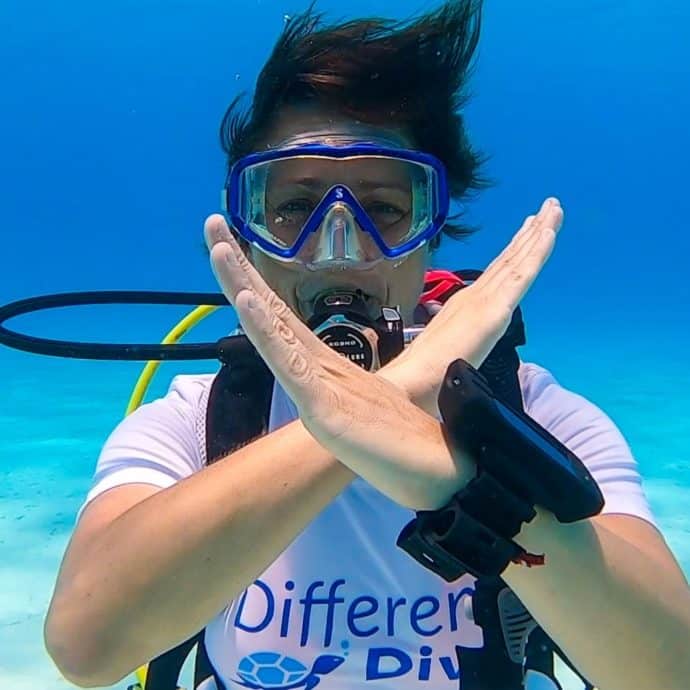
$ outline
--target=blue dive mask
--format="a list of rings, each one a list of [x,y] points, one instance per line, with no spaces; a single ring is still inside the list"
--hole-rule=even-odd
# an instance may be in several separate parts
[[[441,229],[448,215],[449,196],[444,165],[434,156],[402,148],[384,139],[362,141],[347,135],[320,136],[317,144],[309,136],[284,142],[281,147],[243,157],[230,170],[223,192],[223,205],[234,227],[241,237],[275,259],[303,265],[307,269],[333,268],[366,269],[386,259],[401,260],[433,238]]]

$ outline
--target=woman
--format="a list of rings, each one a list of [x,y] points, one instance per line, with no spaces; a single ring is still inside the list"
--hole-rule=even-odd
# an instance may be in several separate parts
[[[327,348],[306,326],[318,298],[332,289],[359,291],[372,312],[384,305],[397,305],[407,326],[412,324],[425,273],[442,234],[462,237],[467,231],[448,222],[441,203],[444,176],[453,199],[481,185],[478,155],[470,148],[457,110],[479,32],[480,3],[462,0],[404,26],[366,20],[321,29],[311,12],[289,22],[260,77],[251,112],[241,117],[232,105],[221,127],[231,170],[226,190],[232,231],[221,214],[206,220],[205,235],[217,281],[237,311],[243,328],[277,378],[268,433],[212,464],[206,463],[203,428],[212,376],[178,377],[166,397],[140,409],[117,427],[102,450],[95,479],[64,559],[46,623],[46,645],[61,671],[78,686],[108,685],[205,627],[208,656],[221,683],[228,687],[298,683],[336,688],[411,687],[457,688],[460,676],[454,646],[482,647],[481,633],[464,604],[474,590],[471,576],[447,584],[395,547],[396,536],[415,510],[439,508],[475,475],[472,459],[449,451],[437,415],[437,393],[448,363],[461,358],[478,367],[503,333],[513,311],[549,257],[564,217],[559,201],[549,198],[475,284],[454,295],[407,350],[377,372],[367,372]],[[564,526],[542,509],[515,539],[527,550],[548,555],[543,568],[508,567],[502,577],[586,677],[601,688],[682,687],[690,671],[684,648],[690,629],[690,591],[651,516],[630,451],[612,422],[590,402],[561,388],[545,369],[523,363],[520,380],[526,412],[575,451],[596,478],[607,502],[601,516]],[[387,155],[374,155],[365,146],[379,146]],[[278,657],[286,661],[279,669],[267,662]]]

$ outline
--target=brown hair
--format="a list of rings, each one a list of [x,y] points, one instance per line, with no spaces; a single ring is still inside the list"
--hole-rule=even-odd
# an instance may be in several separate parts
[[[224,115],[220,131],[221,142],[229,167],[242,156],[257,150],[279,107],[312,104],[367,123],[398,129],[411,138],[415,148],[436,155],[446,166],[451,196],[456,200],[488,184],[478,171],[484,159],[469,143],[460,109],[467,100],[466,87],[480,33],[482,0],[451,0],[435,11],[408,21],[366,18],[325,26],[322,15],[314,12],[313,4],[302,14],[289,19],[257,81],[251,109],[240,111],[239,104],[242,94],[235,98]],[[443,228],[443,234],[459,240],[475,230],[457,222],[457,215]]]

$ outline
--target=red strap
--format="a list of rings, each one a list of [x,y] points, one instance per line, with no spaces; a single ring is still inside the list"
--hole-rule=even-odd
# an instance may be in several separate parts
[[[531,554],[527,552],[523,551],[517,558],[511,559],[513,563],[522,564],[530,568],[534,566],[540,566],[545,564],[545,555],[541,555]]]
[[[421,296],[419,302],[424,304],[430,301],[442,301],[443,295],[454,287],[459,286],[464,287],[465,283],[455,274],[449,271],[443,270],[432,270],[425,273],[425,287],[430,284],[433,285],[424,291]]]

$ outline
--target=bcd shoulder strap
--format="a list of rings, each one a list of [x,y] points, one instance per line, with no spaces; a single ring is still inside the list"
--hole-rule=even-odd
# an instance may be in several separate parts
[[[207,464],[212,464],[267,432],[274,377],[249,340],[226,338],[227,349],[221,353],[222,365],[212,384],[207,405],[205,427]],[[195,647],[196,653],[194,668],[194,688],[198,687],[206,678],[213,677],[218,690],[223,690],[224,684],[215,671],[207,655],[204,629],[184,642],[160,655],[149,663],[144,690],[177,690],[180,673],[187,657]]]

